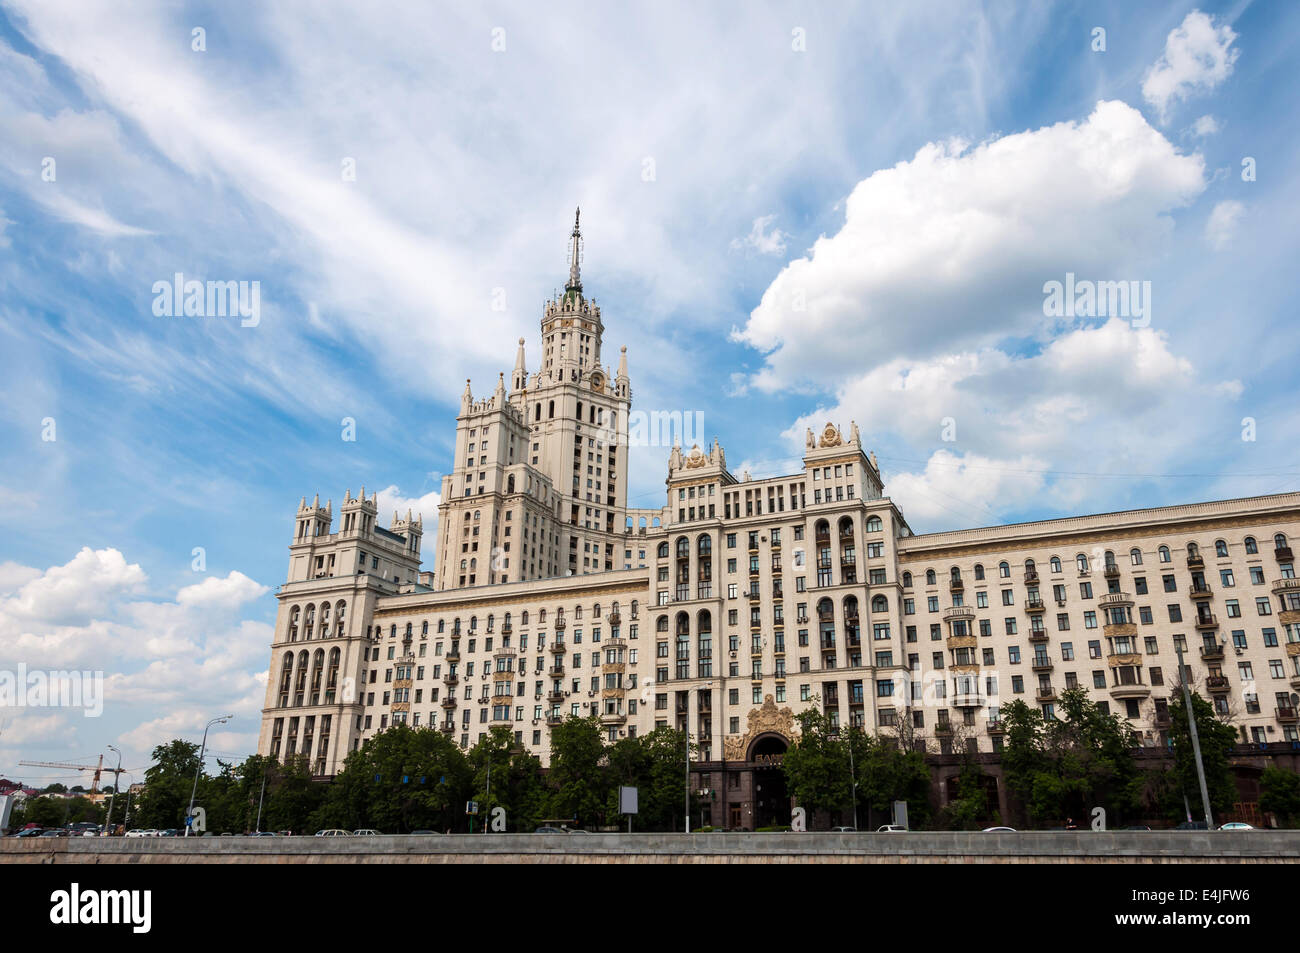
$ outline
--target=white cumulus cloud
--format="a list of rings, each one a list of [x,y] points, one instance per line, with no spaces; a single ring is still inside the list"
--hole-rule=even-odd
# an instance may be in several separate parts
[[[1172,103],[1186,99],[1194,93],[1208,91],[1221,84],[1232,72],[1240,51],[1231,47],[1237,35],[1228,24],[1215,24],[1212,17],[1200,11],[1191,11],[1182,23],[1168,34],[1163,55],[1146,73],[1142,86],[1143,97],[1155,108],[1163,123]]]

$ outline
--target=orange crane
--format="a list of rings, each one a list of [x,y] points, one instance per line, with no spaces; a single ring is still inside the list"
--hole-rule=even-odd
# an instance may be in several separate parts
[[[96,765],[85,765],[73,763],[55,762],[20,761],[18,765],[85,771],[95,771],[92,783],[92,793],[97,793],[100,784],[102,769],[103,755],[101,754]]]

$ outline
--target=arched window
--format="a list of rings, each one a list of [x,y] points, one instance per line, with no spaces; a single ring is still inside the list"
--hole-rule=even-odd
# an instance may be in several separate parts
[[[576,405],[576,419],[581,421],[582,413],[582,402],[578,401]]]
[[[1255,554],[1258,552],[1256,539],[1251,536],[1247,536],[1244,540],[1245,552],[1248,554]]]
[[[1215,542],[1216,557],[1226,557],[1229,555],[1227,542],[1221,539]]]
[[[313,656],[313,661],[309,699],[309,705],[320,705],[320,696],[322,684],[324,660],[325,656],[323,649],[317,649]]]
[[[599,621],[601,617],[601,605],[598,603],[593,604],[592,613],[593,620]]]
[[[515,493],[515,474],[508,475],[507,486],[507,493],[511,494]]]
[[[289,707],[289,697],[292,686],[293,656],[292,652],[286,652],[282,660],[282,667],[279,692],[279,707]]]
[[[1049,563],[1050,569],[1052,573],[1058,574],[1062,572],[1062,564],[1060,558],[1054,555],[1050,558]]]
[[[1171,562],[1171,555],[1169,547],[1162,544],[1158,549],[1158,558],[1160,563],[1167,563]]]
[[[341,656],[339,648],[335,647],[330,652],[325,691],[325,703],[330,704],[335,701],[339,669]]]
[[[878,594],[872,597],[871,606],[871,610],[873,614],[883,614],[888,612],[888,602],[884,595]]]
[[[1032,578],[1036,576],[1036,565],[1034,559],[1026,559],[1024,563],[1024,570],[1026,577]]]
[[[554,400],[550,400],[548,403],[548,419],[554,418],[555,406]]]
[[[639,600],[632,600],[631,604],[630,615],[632,619],[638,619]]]
[[[839,521],[838,528],[841,539],[852,539],[854,534],[852,517],[846,516]]]
[[[883,524],[881,518],[878,516],[873,515],[866,520],[866,532],[883,532]]]
[[[336,603],[335,620],[336,637],[343,637],[345,628],[345,617],[344,619],[346,604],[343,600]]]
[[[529,624],[529,614],[528,610],[521,610],[521,625],[526,626]]]
[[[490,613],[487,617],[486,624],[486,632],[490,633],[494,631],[494,614]]]
[[[913,584],[912,578],[912,574],[909,572],[903,572],[903,584],[904,588],[912,588]]]
[[[998,565],[999,575],[1002,578],[1010,578],[1010,567],[1008,562],[1002,561]]]
[[[1187,557],[1189,560],[1199,558],[1199,550],[1198,545],[1194,542],[1189,542],[1186,547]]]
[[[315,605],[308,605],[306,613],[304,628],[304,640],[311,640],[313,637],[313,633],[315,621]]]
[[[818,541],[829,540],[829,524],[827,520],[821,519],[815,525],[815,536]]]
[[[677,539],[676,544],[676,554],[678,558],[689,558],[689,542],[686,536],[682,536]]]
[[[1286,535],[1278,532],[1274,537],[1275,550],[1285,549],[1288,548]]]
[[[583,610],[581,605],[577,605],[574,610],[574,618],[578,621],[582,620],[583,616]]]
[[[539,620],[539,625],[543,625],[546,623],[547,611],[545,608],[540,609],[538,614]]]
[[[1078,571],[1082,573],[1089,571],[1089,561],[1087,555],[1082,553],[1076,554],[1076,563]]]
[[[698,539],[698,555],[702,558],[707,558],[711,556],[711,537],[707,534],[702,534]]]
[[[936,572],[932,569],[928,569],[926,572],[926,583],[931,586],[935,585],[937,581],[937,577]]]
[[[975,581],[983,581],[985,578],[985,572],[982,564],[976,564],[973,568],[973,573]]]
[[[669,554],[669,545],[667,541],[664,541],[659,544],[657,552],[658,558],[667,558]]]
[[[288,642],[297,642],[300,616],[300,609],[297,605],[291,608],[290,617]]]
[[[954,566],[950,568],[950,580],[951,582],[960,584],[961,580],[961,572],[959,567]]]
[[[1131,565],[1136,566],[1142,565],[1142,554],[1140,548],[1134,548],[1130,550],[1130,557]]]
[[[668,632],[669,628],[669,621],[668,616],[662,615],[657,618],[656,623],[656,632]]]
[[[829,619],[833,619],[833,602],[828,598],[822,598],[817,604],[816,609],[819,619],[825,620]]]

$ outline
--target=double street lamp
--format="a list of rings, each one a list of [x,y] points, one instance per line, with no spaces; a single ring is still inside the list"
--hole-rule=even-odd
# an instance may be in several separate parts
[[[849,754],[852,797],[852,807],[853,825],[855,832],[858,827],[857,802],[856,795],[856,776],[852,746],[852,733],[853,727],[851,724],[844,734]],[[831,740],[837,740],[840,736],[837,728],[830,734]]]
[[[116,753],[118,757],[118,765],[114,775],[114,786],[112,794],[110,796],[110,803],[105,827],[106,835],[111,835],[112,831],[112,822],[113,810],[115,799],[120,783],[120,777],[122,772],[121,765],[121,752],[116,746],[109,744],[106,748]]]
[[[197,793],[197,784],[201,773],[205,755],[207,732],[213,724],[223,724],[233,718],[233,714],[227,714],[210,720],[205,727],[204,733],[189,805],[186,816],[186,827],[184,836],[189,837],[192,828],[194,801]]]

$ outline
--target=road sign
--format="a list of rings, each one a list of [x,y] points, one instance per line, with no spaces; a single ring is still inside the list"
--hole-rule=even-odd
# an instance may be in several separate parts
[[[470,815],[477,815],[479,812],[479,805],[477,801],[472,800],[467,802],[466,807],[466,813]]]
[[[619,789],[619,814],[638,814],[638,788],[630,786],[621,786]]]

